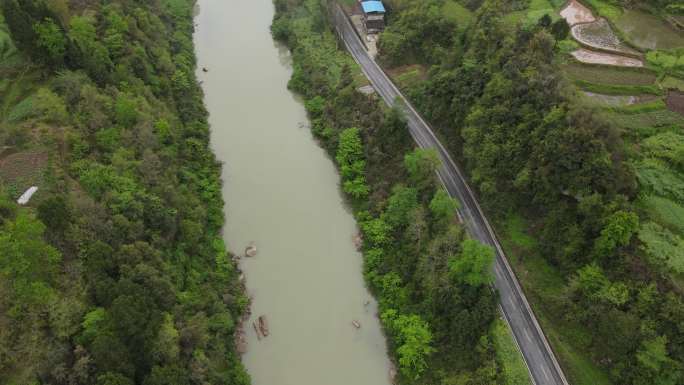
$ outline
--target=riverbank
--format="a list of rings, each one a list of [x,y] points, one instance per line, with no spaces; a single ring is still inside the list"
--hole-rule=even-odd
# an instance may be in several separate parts
[[[328,152],[335,157],[343,177],[342,185],[355,211],[355,215],[363,231],[364,271],[367,283],[379,301],[381,320],[390,341],[390,349],[399,369],[398,383],[409,384],[420,378],[420,382],[467,381],[471,379],[502,383],[520,383],[505,377],[505,370],[496,359],[490,337],[490,327],[496,316],[496,298],[487,287],[492,251],[466,238],[455,216],[456,203],[441,190],[433,172],[438,162],[431,151],[416,150],[400,112],[385,109],[376,95],[359,92],[367,84],[359,69],[344,52],[339,50],[337,40],[326,22],[326,9],[317,1],[286,2],[276,1],[277,12],[272,28],[275,37],[286,42],[292,51],[295,71],[289,83],[290,88],[303,95],[314,132]],[[472,279],[465,279],[466,268]]]

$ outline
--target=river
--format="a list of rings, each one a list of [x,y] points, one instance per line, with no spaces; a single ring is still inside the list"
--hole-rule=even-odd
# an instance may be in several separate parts
[[[252,297],[252,318],[247,326],[248,350],[242,359],[255,385],[389,385],[386,345],[376,315],[376,305],[364,285],[362,274],[362,256],[355,250],[352,240],[357,228],[338,187],[339,177],[331,160],[311,136],[303,104],[285,87],[292,72],[288,50],[272,41],[269,29],[274,10],[271,0],[199,0],[195,41],[199,68],[206,67],[209,72],[198,71],[198,78],[202,81],[212,129],[212,146],[219,160],[223,162],[223,196],[226,202],[225,240],[232,251],[240,255],[251,241],[258,247],[258,255],[240,262],[246,276],[248,294]],[[271,335],[259,341],[250,323],[260,315],[267,315]],[[351,324],[356,319],[362,326],[358,330]]]

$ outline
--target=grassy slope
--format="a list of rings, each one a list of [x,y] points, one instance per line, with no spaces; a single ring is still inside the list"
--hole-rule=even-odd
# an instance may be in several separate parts
[[[521,215],[512,214],[502,222],[495,224],[503,246],[537,317],[570,382],[575,385],[607,385],[611,384],[608,378],[584,353],[589,347],[591,339],[582,326],[578,324],[554,317],[555,310],[552,306],[563,293],[565,282],[561,274],[541,256],[537,249],[537,243],[534,237],[527,232],[528,225]]]
[[[513,338],[508,325],[502,320],[497,320],[492,327],[491,333],[491,337],[496,348],[496,354],[497,360],[501,366],[505,380],[505,385],[530,385],[531,383],[528,371],[524,361]]]
[[[517,24],[518,22],[522,22],[526,24],[536,23],[540,18],[546,14],[548,14],[554,21],[559,19],[560,17],[557,11],[563,3],[555,0],[552,1],[548,0],[531,0],[528,8],[524,10],[510,12],[505,17],[506,21],[511,24]]]

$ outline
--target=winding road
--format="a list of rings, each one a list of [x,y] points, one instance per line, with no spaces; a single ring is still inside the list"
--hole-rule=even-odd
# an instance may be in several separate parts
[[[437,174],[450,195],[461,202],[462,206],[459,212],[471,236],[486,244],[491,245],[497,253],[494,266],[495,286],[499,293],[501,311],[509,324],[529,370],[532,381],[537,385],[569,385],[542,331],[493,231],[461,171],[431,129],[378,65],[367,53],[362,42],[345,14],[339,7],[335,6],[332,10],[336,29],[348,50],[357,62],[377,92],[389,106],[399,103],[404,109],[411,135],[420,147],[437,149],[443,164]]]

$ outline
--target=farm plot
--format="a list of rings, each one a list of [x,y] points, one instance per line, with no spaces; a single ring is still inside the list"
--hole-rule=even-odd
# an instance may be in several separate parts
[[[0,179],[5,185],[11,196],[15,199],[31,186],[41,186],[44,172],[48,163],[48,157],[47,153],[39,151],[28,151],[26,152],[21,152],[9,155],[0,161]]]
[[[645,112],[638,114],[631,114],[613,113],[609,114],[609,119],[621,128],[631,131],[640,131],[647,135],[651,135],[658,131],[670,129],[673,127],[684,128],[684,117],[666,109],[661,110]]]
[[[637,10],[626,10],[615,22],[615,26],[619,29],[630,42],[641,48],[650,50],[661,49],[671,49],[684,47],[684,33],[677,31],[660,18]]]
[[[676,92],[670,92],[666,100],[667,107],[672,111],[676,112],[683,116],[684,116],[684,93]]]
[[[589,47],[601,50],[604,50],[616,53],[637,56],[641,53],[624,44],[615,33],[606,19],[601,18],[593,22],[575,25],[571,30],[572,36],[579,42]]]
[[[571,26],[582,23],[588,23],[596,21],[596,19],[591,10],[575,0],[571,0],[561,11],[560,14],[567,22]]]
[[[639,107],[649,102],[657,101],[659,97],[652,95],[610,95],[584,91],[583,94],[598,105],[604,107],[619,107],[630,106]]]
[[[645,86],[654,84],[656,80],[656,76],[653,72],[643,69],[621,68],[617,68],[605,66],[591,65],[586,65],[578,63],[570,63],[562,66],[562,70],[573,80],[581,80],[594,83],[621,85],[634,85]]]
[[[617,66],[628,67],[643,67],[644,63],[642,60],[630,57],[623,56],[615,54],[593,51],[582,48],[572,52],[571,55],[580,62],[591,64],[600,64]]]

